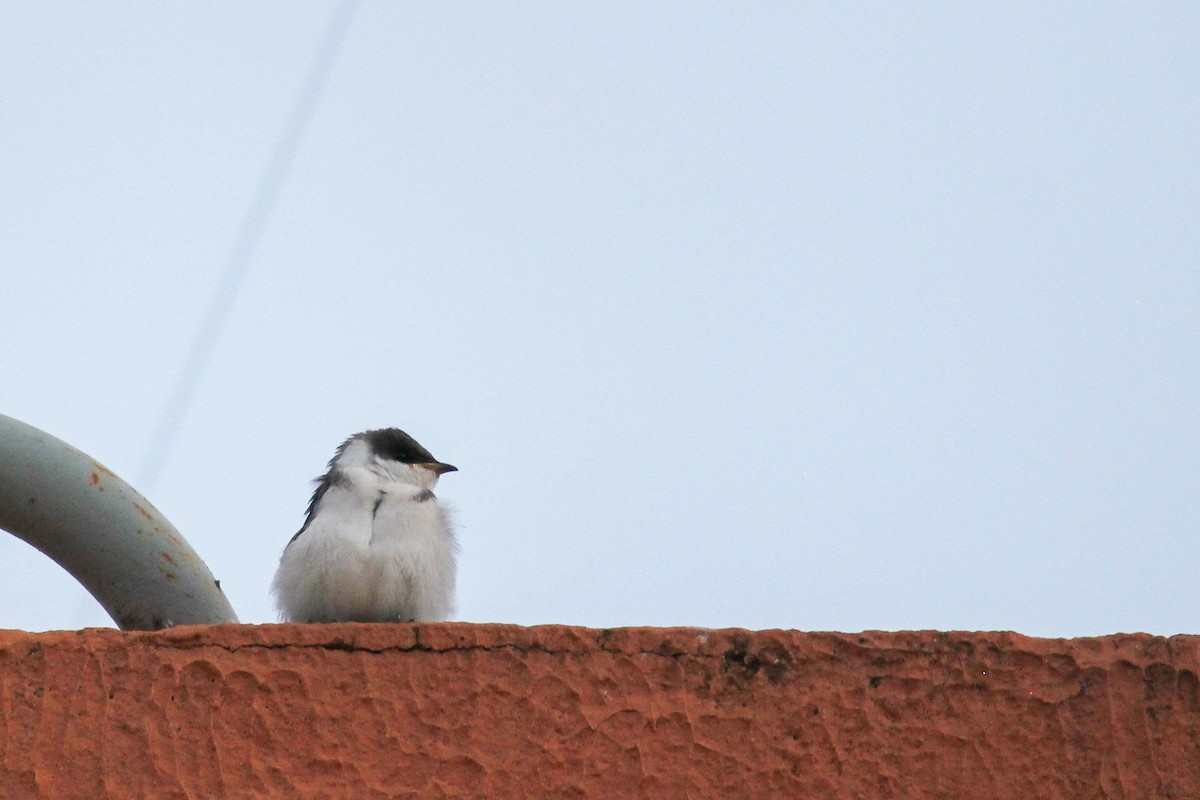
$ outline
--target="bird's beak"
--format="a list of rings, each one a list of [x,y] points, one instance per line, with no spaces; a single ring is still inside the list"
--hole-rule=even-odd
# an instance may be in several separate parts
[[[438,462],[432,462],[423,464],[424,467],[440,475],[450,472],[458,471],[458,468],[449,464]]]

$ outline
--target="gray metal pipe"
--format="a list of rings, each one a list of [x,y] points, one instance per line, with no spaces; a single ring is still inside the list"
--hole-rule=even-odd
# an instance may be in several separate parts
[[[104,608],[122,630],[155,630],[176,625],[235,623],[238,618],[206,565],[178,532],[147,500],[99,462],[55,437],[9,417],[0,415],[0,526],[49,556],[78,580]]]

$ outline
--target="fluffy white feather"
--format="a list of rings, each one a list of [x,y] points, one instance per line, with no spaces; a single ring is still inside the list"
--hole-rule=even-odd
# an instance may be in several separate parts
[[[440,463],[400,431],[370,431],[351,438],[339,449],[313,497],[306,524],[285,549],[271,587],[282,620],[295,622],[374,621],[441,621],[453,615],[457,549],[450,511],[432,492],[442,472],[455,469]],[[420,463],[404,463],[373,447],[370,435],[393,432],[405,437],[428,459]]]

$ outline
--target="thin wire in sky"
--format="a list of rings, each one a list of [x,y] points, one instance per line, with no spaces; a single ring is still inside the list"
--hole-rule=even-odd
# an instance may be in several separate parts
[[[302,139],[331,73],[360,0],[342,0],[336,7],[269,162],[260,179],[225,262],[222,278],[201,320],[181,369],[158,419],[140,467],[138,480],[142,491],[148,493],[154,489],[173,451],[182,425],[192,405],[250,266],[252,258],[274,210]]]

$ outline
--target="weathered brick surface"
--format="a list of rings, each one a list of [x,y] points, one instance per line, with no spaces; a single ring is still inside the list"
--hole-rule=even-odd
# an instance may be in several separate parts
[[[1199,798],[1200,789],[1200,637],[1123,636],[1049,641],[1005,633],[875,632],[859,634],[647,628],[604,631],[552,626],[351,625],[191,627],[147,634],[99,630],[37,634],[0,631],[0,797],[341,798],[429,797],[716,798]]]

